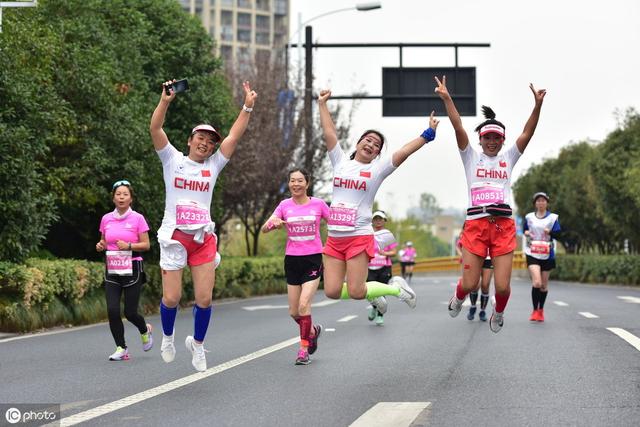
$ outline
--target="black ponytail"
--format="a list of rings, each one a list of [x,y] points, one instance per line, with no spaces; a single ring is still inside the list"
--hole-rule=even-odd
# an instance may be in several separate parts
[[[478,132],[486,125],[492,124],[497,125],[501,127],[506,131],[506,127],[499,121],[495,120],[496,115],[494,111],[488,106],[482,105],[481,109],[484,116],[486,120],[480,124],[475,128],[475,131]]]

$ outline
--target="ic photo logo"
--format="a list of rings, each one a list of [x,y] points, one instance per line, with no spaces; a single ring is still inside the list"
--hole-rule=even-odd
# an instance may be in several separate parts
[[[8,408],[5,414],[6,421],[11,424],[15,424],[21,421],[21,419],[22,415],[20,410],[14,407]]]
[[[60,404],[0,404],[0,414],[4,413],[4,418],[9,425],[32,426],[39,426],[59,422],[60,408]],[[7,425],[0,417],[0,425]]]

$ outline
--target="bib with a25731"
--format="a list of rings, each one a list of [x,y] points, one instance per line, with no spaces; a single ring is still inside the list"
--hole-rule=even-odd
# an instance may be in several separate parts
[[[350,231],[355,230],[355,226],[357,214],[357,205],[339,202],[330,206],[328,224],[328,229],[335,231]]]
[[[207,207],[195,201],[185,200],[177,200],[176,207],[176,225],[203,225],[207,224],[211,221],[209,211]]]
[[[129,276],[133,275],[132,266],[132,251],[126,250],[121,250],[117,251],[106,251],[106,257],[107,273],[111,275]]]
[[[305,216],[300,216],[287,218],[287,223],[286,221],[289,239],[293,241],[305,241],[314,240],[316,236],[316,217],[313,215],[309,215]]]
[[[499,204],[504,202],[504,187],[502,184],[490,182],[477,182],[471,185],[471,206],[479,206],[493,204]]]

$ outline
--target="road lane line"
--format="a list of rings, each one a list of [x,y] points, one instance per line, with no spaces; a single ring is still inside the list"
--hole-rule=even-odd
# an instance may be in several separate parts
[[[618,296],[617,298],[629,303],[633,303],[640,304],[640,299],[639,297],[627,296]]]
[[[335,332],[336,329],[334,328],[327,328],[325,329],[324,330],[324,331],[331,332]]]
[[[621,328],[611,327],[607,329],[617,335],[624,340],[634,347],[640,352],[640,338]]]
[[[287,309],[290,307],[287,305],[256,305],[254,306],[243,306],[242,309],[249,311],[261,310],[272,309]],[[334,304],[339,302],[341,300],[325,300],[316,303],[312,303],[311,307],[322,307]]]
[[[0,344],[3,343],[19,340],[30,338],[46,336],[59,334],[64,333],[77,331],[107,324],[107,322],[101,322],[94,324],[90,325],[80,326],[45,332],[31,333],[3,339],[0,339]]]
[[[382,427],[409,427],[414,421],[423,411],[431,406],[431,402],[379,402],[354,421],[349,427],[367,427],[371,426]]]
[[[562,301],[553,301],[553,303],[559,306],[567,306],[570,305]]]
[[[337,322],[347,322],[354,319],[358,317],[357,315],[349,315],[337,320]]]
[[[72,426],[124,408],[158,396],[225,371],[232,368],[264,356],[298,343],[300,339],[298,336],[229,361],[208,369],[206,371],[193,374],[147,390],[129,396],[68,417],[60,419],[60,426]]]
[[[600,317],[596,315],[589,312],[579,312],[579,314],[586,318],[592,319],[597,318],[599,318]]]

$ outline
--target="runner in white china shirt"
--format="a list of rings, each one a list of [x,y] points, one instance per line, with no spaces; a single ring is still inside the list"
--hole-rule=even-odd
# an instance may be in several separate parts
[[[444,102],[447,113],[455,131],[458,148],[465,170],[468,185],[469,207],[461,238],[463,263],[463,276],[448,306],[449,313],[453,318],[458,315],[467,294],[478,289],[482,265],[488,252],[494,266],[495,303],[494,310],[489,322],[490,329],[496,333],[500,331],[504,323],[503,314],[511,292],[510,286],[513,252],[516,246],[515,224],[512,218],[511,199],[511,176],[513,168],[530,141],[536,128],[546,90],[536,90],[531,83],[529,88],[533,94],[535,103],[532,112],[516,142],[503,153],[501,152],[505,139],[505,126],[495,119],[495,113],[488,107],[482,106],[486,120],[475,129],[478,133],[482,152],[478,152],[470,146],[468,136],[462,124],[462,120],[446,87],[446,76],[441,81],[435,76],[436,86],[435,91]]]
[[[378,159],[384,144],[384,137],[380,132],[373,130],[365,131],[359,139],[355,151],[350,157],[345,154],[338,143],[337,132],[326,103],[332,93],[328,90],[322,90],[318,98],[320,117],[324,139],[333,168],[333,194],[328,225],[328,237],[324,250],[324,284],[325,294],[330,298],[372,299],[385,295],[397,296],[411,307],[415,307],[416,295],[401,277],[395,277],[390,280],[390,286],[377,282],[366,282],[369,260],[375,256],[375,242],[372,224],[372,208],[376,193],[383,181],[387,177],[411,155],[427,143],[435,138],[435,131],[439,122],[432,111],[429,121],[429,127],[418,137],[410,141],[390,156]],[[383,242],[377,242],[382,249],[387,245]]]
[[[172,145],[163,129],[166,112],[176,95],[170,88],[172,81],[164,82],[160,101],[151,117],[150,132],[154,147],[162,163],[166,192],[165,210],[162,224],[158,232],[158,240],[160,244],[160,265],[162,269],[163,295],[160,307],[163,335],[161,354],[164,361],[168,363],[174,360],[176,351],[174,343],[174,325],[182,290],[182,270],[189,264],[194,286],[195,304],[193,309],[194,334],[186,337],[185,344],[192,355],[192,364],[197,371],[206,371],[205,351],[202,344],[207,331],[212,312],[211,300],[215,281],[215,261],[217,253],[217,244],[214,232],[215,225],[211,219],[210,210],[214,186],[219,174],[235,151],[237,143],[246,130],[257,94],[250,87],[249,82],[244,82],[245,102],[227,137],[223,139],[216,129],[207,123],[194,127],[188,139],[189,155],[185,156]],[[217,152],[215,145],[222,141]]]
[[[529,321],[544,322],[544,306],[548,293],[548,283],[551,270],[555,268],[555,251],[553,237],[561,231],[558,215],[548,211],[549,196],[543,192],[537,192],[532,198],[536,211],[526,214],[524,224],[524,250],[526,257],[528,269],[532,280],[532,298],[533,310]]]

